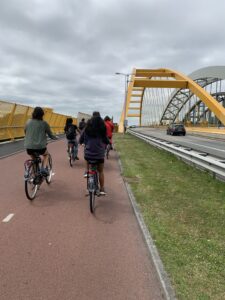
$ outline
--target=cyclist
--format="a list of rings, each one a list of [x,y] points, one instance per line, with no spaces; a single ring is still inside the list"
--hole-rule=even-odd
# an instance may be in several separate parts
[[[109,141],[106,134],[106,128],[103,120],[101,117],[99,112],[93,112],[93,114],[92,118],[88,121],[86,126],[80,137],[79,143],[85,145],[84,153],[84,157],[87,162],[87,171],[89,167],[88,165],[88,161],[93,160],[97,161],[98,162],[98,166],[97,167],[99,175],[100,191],[100,195],[106,195],[106,193],[104,187],[104,165],[105,149],[105,145],[109,143]]]
[[[64,126],[64,131],[66,135],[67,140],[67,144],[68,148],[67,147],[67,152],[69,152],[69,144],[73,144],[73,145],[75,149],[73,150],[77,152],[77,149],[78,145],[76,137],[77,135],[77,130],[80,134],[80,131],[77,126],[73,124],[73,119],[71,118],[67,118],[65,128]],[[78,156],[76,156],[75,159],[78,160],[79,160]]]
[[[24,145],[26,149],[28,155],[30,155],[32,159],[34,159],[36,153],[42,156],[43,156],[42,163],[41,174],[48,177],[49,173],[46,168],[48,160],[47,141],[47,136],[54,140],[58,139],[52,132],[49,125],[46,121],[43,120],[44,112],[44,110],[40,107],[35,107],[32,114],[32,119],[28,120],[25,126],[25,141]]]
[[[110,118],[109,116],[106,116],[104,119],[105,124],[106,128],[107,136],[109,140],[111,148],[111,150],[113,149],[112,144],[112,139],[114,127],[113,123]]]
[[[82,119],[79,123],[79,130],[81,131],[85,128],[86,124],[85,120],[83,117]]]

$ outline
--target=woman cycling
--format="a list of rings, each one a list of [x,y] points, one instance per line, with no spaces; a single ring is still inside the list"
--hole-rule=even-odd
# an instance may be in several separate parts
[[[73,119],[71,118],[67,118],[66,123],[64,130],[64,131],[66,135],[68,148],[67,147],[67,152],[69,152],[69,145],[72,144],[73,144],[74,148],[75,148],[74,151],[76,154],[78,150],[78,145],[76,137],[77,135],[77,131],[80,132],[80,131],[77,126],[73,124]],[[77,156],[73,158],[79,160],[78,156],[75,154]]]
[[[113,149],[112,144],[112,139],[114,127],[113,123],[110,118],[109,116],[106,116],[104,119],[105,124],[106,128],[107,136],[109,140],[111,148],[111,150]]]
[[[25,126],[25,144],[24,144],[28,154],[33,159],[35,158],[35,154],[38,154],[43,156],[43,162],[41,172],[44,176],[48,176],[49,174],[48,170],[46,168],[48,160],[47,141],[47,135],[52,139],[56,140],[57,138],[52,132],[49,125],[46,121],[43,120],[44,112],[42,108],[40,107],[35,107],[33,112],[32,115],[32,119],[28,120]]]
[[[87,171],[88,169],[88,162],[92,160],[93,162],[93,160],[98,162],[98,168],[100,188],[100,195],[106,195],[104,185],[104,165],[105,149],[105,145],[109,143],[109,141],[106,134],[106,128],[103,120],[101,117],[99,112],[94,112],[92,118],[88,121],[86,126],[80,137],[79,143],[85,145],[84,153],[84,157],[87,162]]]

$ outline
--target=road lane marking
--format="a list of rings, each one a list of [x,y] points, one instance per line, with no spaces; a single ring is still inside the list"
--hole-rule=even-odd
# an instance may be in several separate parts
[[[191,142],[188,141],[188,143],[193,144],[199,146],[200,146],[211,149],[223,152],[225,152],[225,150],[218,149],[213,147],[206,146],[204,145]]]
[[[1,221],[3,222],[6,223],[8,222],[13,218],[14,214],[12,213],[10,214],[5,218]]]
[[[200,146],[214,150],[222,152],[225,152],[225,150],[220,149],[213,147],[208,146],[201,144],[195,143],[197,142],[192,142],[188,140],[189,141],[184,141],[187,143],[189,143],[195,145]],[[181,141],[179,138],[174,138],[174,137],[173,135],[173,139],[167,140],[171,142],[176,141],[176,142]],[[208,143],[209,140],[207,138],[201,136],[201,138],[205,138],[205,139]],[[197,139],[199,137],[191,136],[191,138],[193,138]],[[187,137],[190,138],[190,136]],[[158,137],[157,135],[156,138]]]

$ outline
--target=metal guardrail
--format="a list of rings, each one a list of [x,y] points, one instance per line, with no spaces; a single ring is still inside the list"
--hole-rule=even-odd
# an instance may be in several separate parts
[[[206,170],[210,172],[214,177],[219,179],[225,181],[225,160],[220,159],[209,154],[204,152],[201,152],[190,147],[190,148],[161,139],[151,136],[136,132],[130,129],[127,132],[160,149],[163,149],[177,156],[186,162],[193,165],[198,168],[202,170]]]

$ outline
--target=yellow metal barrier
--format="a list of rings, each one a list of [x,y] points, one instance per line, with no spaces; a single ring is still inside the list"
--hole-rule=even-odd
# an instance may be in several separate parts
[[[28,119],[30,119],[34,108],[27,106],[8,102],[0,100],[0,141],[7,140],[12,140],[18,138],[24,137],[24,127]],[[55,134],[59,134],[64,132],[64,128],[67,118],[72,116],[63,115],[53,112],[53,109],[49,108],[43,108],[45,112],[44,118],[49,124],[52,130]],[[73,117],[73,123],[77,125],[77,119]]]

